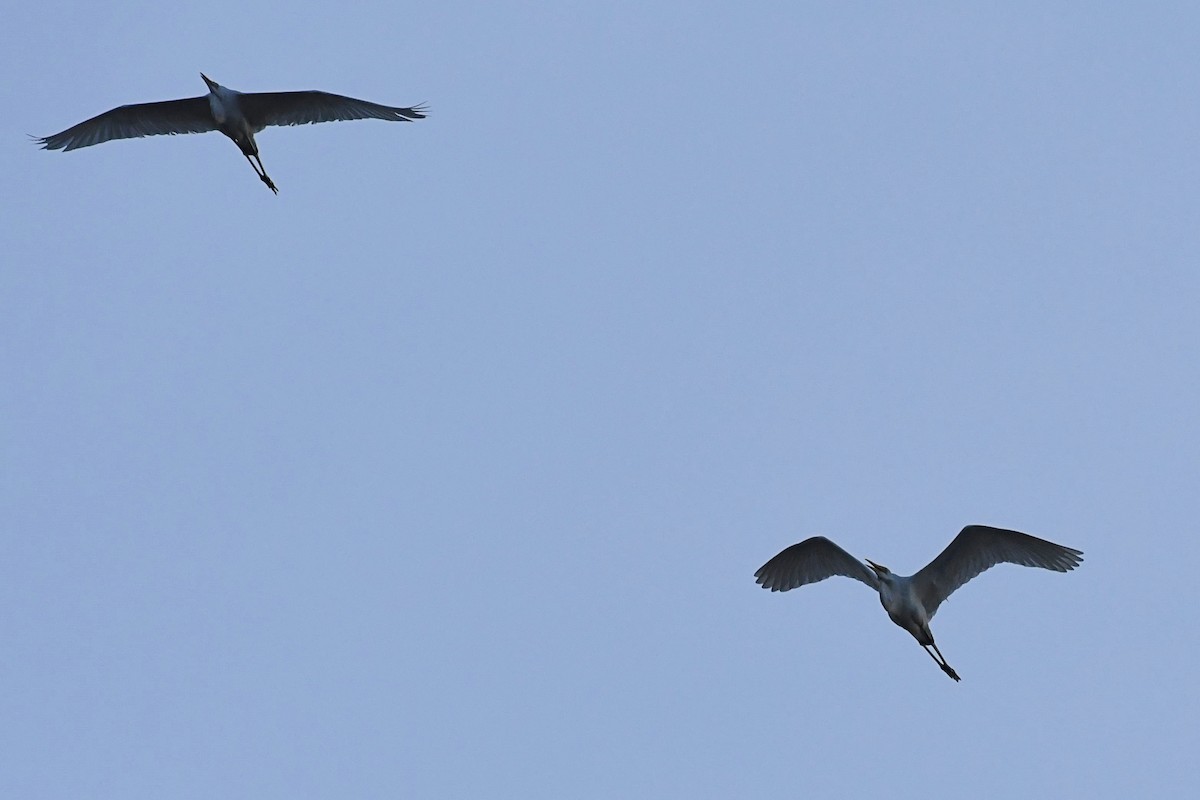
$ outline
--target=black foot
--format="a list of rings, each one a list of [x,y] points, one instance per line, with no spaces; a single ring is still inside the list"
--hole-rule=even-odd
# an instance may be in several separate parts
[[[260,175],[261,180],[277,195],[278,194],[278,190],[274,183],[271,180],[271,179],[265,175]]]
[[[955,671],[950,666],[946,664],[942,664],[941,667],[944,672],[950,677],[957,682],[961,682],[961,679]]]

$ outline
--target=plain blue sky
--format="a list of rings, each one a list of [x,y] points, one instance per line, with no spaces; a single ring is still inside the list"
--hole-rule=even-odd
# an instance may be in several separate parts
[[[152,4],[8,4],[0,66],[3,265],[0,269],[0,686],[0,796],[16,798],[321,798],[1176,797],[1196,792],[1200,395],[1200,14],[1192,4],[1009,3],[985,10],[959,3]],[[962,684],[948,680],[859,584],[838,579],[780,596],[755,587],[753,571],[784,546],[819,532],[904,574],[923,566],[968,522],[1017,528],[1086,551],[1083,568],[1068,575],[999,566],[943,605],[933,627]],[[243,92],[317,88],[401,106],[428,101],[432,116],[416,124],[347,123],[265,131],[258,139],[278,198],[260,184],[233,144],[218,134],[113,142],[70,153],[40,151],[29,142],[120,104],[202,95],[200,72]]]

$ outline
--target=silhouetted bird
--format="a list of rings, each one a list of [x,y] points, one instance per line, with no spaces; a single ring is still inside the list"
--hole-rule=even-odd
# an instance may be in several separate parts
[[[965,527],[940,555],[912,577],[897,576],[887,568],[866,559],[867,566],[825,537],[814,537],[784,549],[755,573],[757,583],[772,591],[785,591],[837,575],[854,578],[878,591],[881,602],[893,622],[910,633],[948,676],[959,682],[959,676],[948,664],[936,646],[929,624],[941,603],[961,586],[984,571],[1000,563],[1009,563],[1064,572],[1072,570],[1082,561],[1082,552],[1016,531],[974,525]]]
[[[117,107],[59,133],[36,140],[46,149],[72,150],[112,140],[166,134],[180,134],[219,131],[234,141],[265,184],[277,194],[278,190],[263,168],[254,134],[269,126],[287,126],[322,122],[371,118],[393,121],[410,121],[424,118],[425,107],[389,107],[353,98],[317,91],[262,93],[241,93],[222,86],[200,73],[210,90],[207,96]]]

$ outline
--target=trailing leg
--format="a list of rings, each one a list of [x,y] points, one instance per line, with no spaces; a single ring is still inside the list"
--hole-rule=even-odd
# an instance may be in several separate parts
[[[262,181],[276,194],[278,194],[278,189],[272,181],[267,175],[262,165],[261,158],[256,154],[252,155],[244,152],[246,158]],[[254,163],[257,158],[257,165]]]
[[[923,649],[931,656],[942,670],[944,672],[956,682],[961,680],[957,673],[950,667],[935,644],[931,641],[929,645],[922,645]],[[934,648],[932,652],[928,649],[930,647]],[[936,657],[933,653],[936,652]]]

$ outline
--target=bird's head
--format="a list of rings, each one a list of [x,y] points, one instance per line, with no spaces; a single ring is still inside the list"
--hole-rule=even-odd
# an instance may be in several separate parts
[[[210,91],[214,91],[220,86],[216,82],[210,79],[202,73],[199,73],[209,88]]]
[[[881,581],[886,581],[892,574],[890,570],[886,567],[876,563],[868,559],[863,559],[876,574]]]

